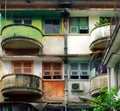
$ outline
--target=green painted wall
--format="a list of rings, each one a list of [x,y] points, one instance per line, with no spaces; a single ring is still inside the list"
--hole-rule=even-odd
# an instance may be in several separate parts
[[[42,17],[35,17],[37,18],[32,18],[32,25],[36,27],[42,31]]]
[[[29,10],[23,10],[19,11],[15,10],[10,10],[12,11],[7,11],[7,16],[5,19],[5,15],[4,11],[2,12],[1,13],[1,17],[2,15],[1,20],[1,25],[0,29],[6,25],[13,24],[13,19],[14,17],[21,18],[32,18],[32,25],[36,27],[42,31],[40,32],[44,32],[43,19],[44,17],[47,18],[61,19],[61,11],[44,10],[43,11],[41,10],[35,11],[37,10],[31,10],[33,11]],[[62,19],[60,22],[60,33],[62,33]]]
[[[11,18],[6,18],[2,17],[2,27],[4,27],[6,25],[13,24],[13,20],[9,19]]]
[[[12,37],[16,38],[14,37],[24,37],[34,39],[37,41],[39,41],[41,44],[42,40],[42,35],[40,31],[33,27],[24,25],[10,25],[5,28],[4,29],[2,32],[2,38],[3,40],[8,38]]]

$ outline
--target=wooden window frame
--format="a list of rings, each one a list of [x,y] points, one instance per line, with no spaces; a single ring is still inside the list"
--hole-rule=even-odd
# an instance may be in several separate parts
[[[12,72],[15,73],[15,65],[13,64],[18,63],[22,64],[21,65],[21,73],[24,74],[33,74],[33,61],[12,61]],[[29,67],[28,68],[32,69],[31,70],[31,72],[29,73],[25,73],[24,68],[25,70],[24,64],[26,63],[30,63],[31,67]],[[18,66],[18,68],[19,68],[19,67]],[[27,67],[26,67],[26,68],[27,68]]]
[[[53,79],[62,79],[62,62],[43,62],[42,67],[43,65],[42,72],[42,78],[44,79],[48,79],[46,80],[50,79],[48,80]],[[50,70],[45,70],[44,67],[45,67],[44,64],[48,64],[46,63],[50,64],[50,68],[51,66]],[[60,70],[55,70],[54,68],[54,64],[59,64],[60,66]],[[50,72],[50,74],[48,75],[44,75],[45,73],[46,72]],[[56,74],[56,75],[53,73],[58,72],[60,74]]]

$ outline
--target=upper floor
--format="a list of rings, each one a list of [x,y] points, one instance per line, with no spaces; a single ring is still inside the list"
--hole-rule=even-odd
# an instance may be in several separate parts
[[[79,9],[88,8],[86,9],[91,8],[114,8],[114,6],[117,0],[113,1],[113,0],[102,1],[96,0],[91,0],[93,1],[89,0],[88,1],[84,0],[73,0],[75,1],[69,0],[53,0],[52,2],[49,0],[43,1],[45,0],[15,0],[7,1],[1,0],[0,3],[0,8],[3,9],[7,8],[8,9],[49,9],[53,8],[51,9],[66,8],[70,8]]]
[[[1,36],[1,45],[3,52],[1,52],[2,54],[23,55],[36,55],[40,54],[51,55],[64,55],[65,47],[67,47],[67,54],[74,55],[76,54],[81,55],[88,55],[98,50],[104,50],[109,40],[110,34],[110,27],[109,23],[111,18],[114,13],[113,9],[99,10],[91,9],[93,10],[78,10],[70,9],[66,12],[64,12],[61,10],[5,10],[1,10],[0,22]],[[96,24],[101,22],[100,19],[107,19],[107,23],[102,26],[101,25],[96,27]],[[65,39],[65,35],[67,35],[66,41]]]

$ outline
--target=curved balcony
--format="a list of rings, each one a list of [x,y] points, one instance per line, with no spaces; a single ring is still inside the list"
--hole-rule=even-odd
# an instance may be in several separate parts
[[[42,35],[41,31],[37,28],[33,26],[22,24],[12,24],[5,26],[2,30],[2,41],[1,45],[3,49],[42,49]]]
[[[104,87],[108,87],[108,75],[104,74],[98,74],[98,75],[92,78],[91,81],[91,89],[90,90],[91,96],[97,96],[99,93],[99,89],[104,86]]]
[[[41,79],[37,76],[28,74],[9,74],[4,76],[3,76],[1,80],[2,80],[2,89],[1,91],[3,96],[11,98],[12,97],[21,97],[22,95],[23,99],[25,97],[32,97],[30,98],[34,97],[33,98],[37,97],[42,96],[42,93],[40,88],[41,86],[40,87],[41,83]]]
[[[97,27],[92,30],[91,33],[90,42],[90,46],[89,46],[92,51],[103,50],[104,50],[107,44],[110,39],[110,25],[103,25],[98,27]]]

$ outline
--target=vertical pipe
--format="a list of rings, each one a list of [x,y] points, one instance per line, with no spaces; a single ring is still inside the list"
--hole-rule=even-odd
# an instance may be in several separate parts
[[[107,69],[108,81],[108,90],[109,92],[111,86],[111,82],[110,79],[111,81],[110,69],[108,67]]]
[[[64,69],[65,67],[64,72],[65,86],[65,90],[64,88],[65,92],[65,111],[67,111],[67,107],[66,107],[68,103],[68,62],[67,53],[68,55],[67,48],[67,34],[68,36],[67,29],[67,20],[69,16],[69,14],[65,9],[64,12],[63,11],[62,15],[64,22]]]
[[[6,21],[7,13],[7,0],[5,0],[5,23],[6,25]]]

